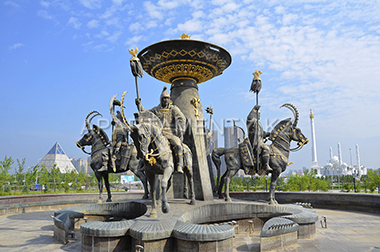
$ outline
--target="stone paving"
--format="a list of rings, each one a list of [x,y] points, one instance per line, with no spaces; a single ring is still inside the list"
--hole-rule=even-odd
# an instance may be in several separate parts
[[[336,210],[316,209],[318,216],[327,216],[327,228],[321,228],[320,222],[316,224],[317,228],[317,234],[314,239],[298,240],[298,245],[288,248],[283,251],[292,252],[311,252],[315,251],[332,252],[359,252],[363,251],[380,252],[380,215]],[[0,216],[0,251],[81,251],[80,232],[76,231],[76,238],[71,238],[69,243],[65,245],[56,242],[53,237],[53,222],[50,216],[54,211],[44,211],[40,212],[35,212]],[[256,230],[253,234],[249,235],[241,229],[234,239],[234,251],[260,251],[259,244],[260,240],[259,236],[260,232]]]

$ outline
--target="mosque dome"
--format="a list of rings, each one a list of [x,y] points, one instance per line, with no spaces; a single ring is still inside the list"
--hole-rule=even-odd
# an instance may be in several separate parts
[[[334,166],[330,163],[327,163],[325,166],[325,168],[332,168]]]
[[[334,164],[339,163],[339,158],[337,156],[333,156],[331,160],[330,159],[330,163]]]

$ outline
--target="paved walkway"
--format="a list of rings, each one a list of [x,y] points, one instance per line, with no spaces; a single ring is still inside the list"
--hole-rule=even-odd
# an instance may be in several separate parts
[[[319,216],[327,216],[327,224],[328,228],[321,228],[320,223],[316,223],[317,230],[317,234],[314,239],[298,240],[298,245],[286,249],[287,252],[312,252],[316,251],[331,252],[380,252],[380,215],[363,213],[320,209],[315,209]],[[80,232],[76,231],[76,238],[70,240],[69,244],[63,245],[55,241],[53,237],[53,222],[50,216],[54,213],[51,211],[37,212],[0,216],[0,251],[59,251],[81,251]],[[234,239],[234,251],[260,251],[259,246],[260,239],[258,230],[250,236],[242,230]]]

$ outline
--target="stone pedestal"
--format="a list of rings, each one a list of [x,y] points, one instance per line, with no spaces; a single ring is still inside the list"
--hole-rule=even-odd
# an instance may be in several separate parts
[[[192,152],[193,158],[193,169],[195,193],[197,200],[213,200],[212,189],[209,176],[209,172],[207,160],[205,137],[204,117],[203,114],[199,96],[197,83],[191,79],[178,79],[173,82],[171,89],[171,99],[176,106],[179,107],[187,119],[187,129],[184,136],[184,143],[188,145]]]

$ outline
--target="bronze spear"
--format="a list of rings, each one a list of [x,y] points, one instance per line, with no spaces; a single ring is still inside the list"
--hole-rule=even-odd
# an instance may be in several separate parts
[[[141,111],[141,101],[139,96],[138,81],[138,77],[142,78],[143,76],[143,69],[140,61],[138,57],[137,56],[138,49],[136,46],[136,49],[129,49],[129,53],[133,56],[132,57],[130,60],[130,64],[132,73],[135,78],[136,90],[137,95],[137,99],[139,102],[138,110]]]
[[[259,112],[258,95],[261,90],[262,85],[260,75],[262,72],[257,70],[253,73],[254,77],[254,78],[251,85],[250,91],[256,93],[256,108],[257,106],[256,115],[257,121],[256,126],[256,130],[255,128],[256,134],[256,172],[260,171],[259,170],[259,153],[257,150],[259,144],[258,131],[259,116]]]

